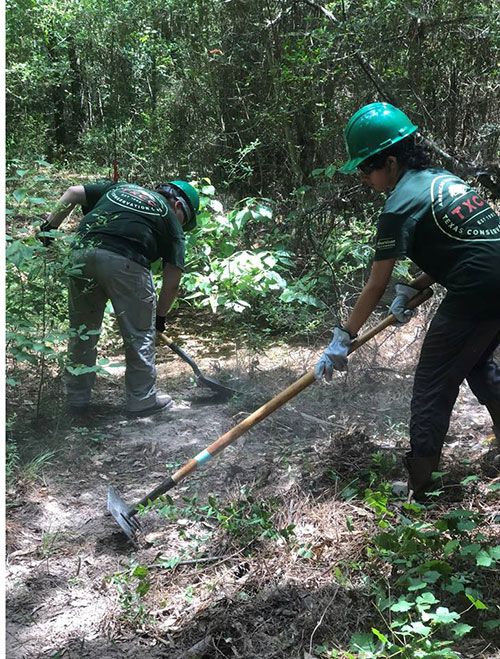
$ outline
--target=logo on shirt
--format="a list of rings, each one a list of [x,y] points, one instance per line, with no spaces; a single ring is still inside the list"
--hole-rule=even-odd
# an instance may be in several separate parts
[[[107,192],[107,196],[108,200],[119,206],[139,213],[161,217],[167,216],[168,210],[167,204],[161,198],[149,191],[136,185],[126,184],[114,188]]]
[[[457,240],[463,240],[496,241],[500,240],[500,218],[484,199],[476,191],[461,180],[449,175],[439,175],[432,181],[431,190],[432,211],[434,220],[439,229],[448,236]]]

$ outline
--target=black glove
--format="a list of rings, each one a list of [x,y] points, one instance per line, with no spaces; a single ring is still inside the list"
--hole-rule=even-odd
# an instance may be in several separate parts
[[[166,316],[164,316],[156,315],[156,319],[155,323],[156,331],[160,332],[164,332],[165,330],[165,326]]]
[[[37,237],[44,247],[49,247],[54,240],[54,237],[48,236],[43,236],[39,234],[42,232],[47,232],[55,228],[47,221],[44,221],[40,227]]]

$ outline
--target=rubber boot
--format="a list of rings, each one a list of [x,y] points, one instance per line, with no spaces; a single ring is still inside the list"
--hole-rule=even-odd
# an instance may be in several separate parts
[[[408,490],[413,492],[413,496],[417,501],[421,500],[425,500],[426,491],[432,486],[432,473],[438,470],[440,458],[440,454],[436,455],[421,457],[413,456],[409,451],[404,458],[404,463],[409,475],[408,482]]]

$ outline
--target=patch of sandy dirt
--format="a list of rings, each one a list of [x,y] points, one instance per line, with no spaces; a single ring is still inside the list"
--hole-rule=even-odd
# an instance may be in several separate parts
[[[215,401],[209,392],[195,387],[190,367],[163,349],[159,355],[159,386],[173,396],[176,404],[168,411],[151,418],[128,420],[121,409],[122,373],[118,365],[108,378],[100,378],[96,389],[93,419],[78,423],[65,417],[61,400],[52,400],[42,416],[25,431],[22,446],[27,456],[51,450],[52,456],[33,480],[22,482],[8,494],[7,537],[7,652],[8,659],[155,657],[303,657],[326,635],[341,647],[372,615],[364,603],[363,579],[342,582],[342,564],[353,563],[374,523],[362,508],[336,497],[334,473],[355,479],[377,450],[400,457],[407,448],[406,431],[413,370],[423,330],[416,321],[402,330],[389,330],[353,356],[348,375],[338,375],[332,385],[314,384],[170,492],[175,506],[206,505],[211,493],[221,501],[235,500],[243,490],[255,498],[277,497],[282,525],[294,524],[297,542],[316,558],[314,568],[304,570],[304,560],[281,540],[281,556],[271,544],[261,543],[252,559],[245,548],[191,515],[168,520],[152,511],[140,518],[143,528],[138,547],[131,546],[106,510],[107,489],[112,483],[130,503],[138,500],[165,477],[314,365],[318,350],[305,347],[275,346],[258,355],[230,348],[216,356],[205,343],[190,341],[186,346],[207,375],[231,382],[244,393],[228,402]],[[465,457],[476,467],[487,448],[481,442],[489,432],[489,418],[465,385],[453,415],[444,461]],[[112,575],[129,574],[134,565],[148,566],[147,616],[126,620],[133,608],[120,594],[120,580]],[[162,568],[169,559],[182,560],[176,568]],[[395,463],[395,475],[403,476],[399,461]]]

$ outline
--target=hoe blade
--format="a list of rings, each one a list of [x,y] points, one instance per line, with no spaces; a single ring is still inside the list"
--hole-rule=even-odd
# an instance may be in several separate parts
[[[140,524],[134,515],[135,510],[124,501],[113,487],[109,487],[108,492],[107,508],[128,538],[135,543],[136,539],[136,534],[141,528]]]
[[[209,388],[214,391],[219,395],[221,400],[227,400],[233,396],[238,395],[242,393],[234,389],[226,386],[214,379],[200,374],[196,379],[199,386],[204,386]]]

